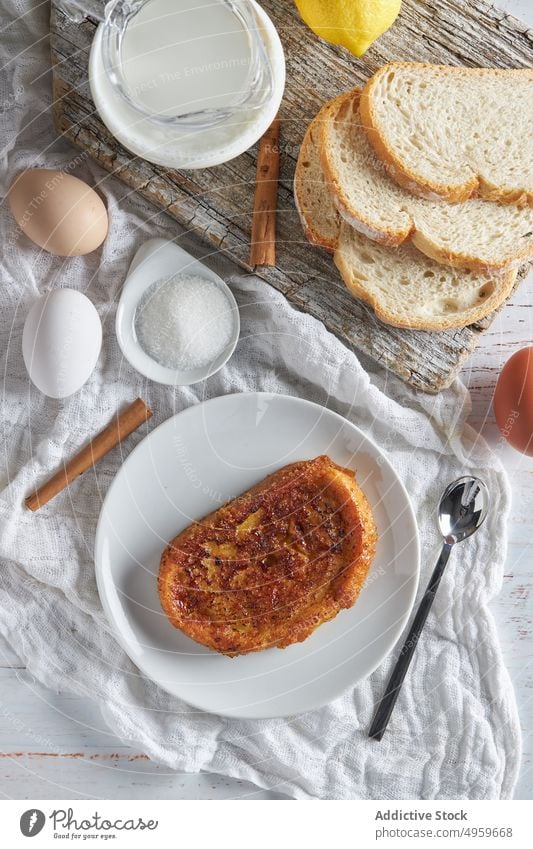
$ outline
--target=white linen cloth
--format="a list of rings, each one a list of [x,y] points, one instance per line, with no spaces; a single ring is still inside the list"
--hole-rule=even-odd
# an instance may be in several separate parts
[[[145,381],[121,357],[114,333],[114,313],[120,286],[136,248],[149,236],[177,237],[177,226],[64,142],[58,141],[52,125],[46,5],[1,0],[2,16],[0,114],[4,191],[18,170],[30,166],[70,168],[105,194],[112,225],[103,249],[87,257],[64,260],[40,251],[17,231],[5,203],[1,215],[0,299],[3,443],[0,502],[0,629],[38,680],[53,688],[68,688],[94,701],[115,733],[165,764],[179,771],[206,770],[245,779],[299,798],[497,799],[511,797],[519,766],[520,736],[514,697],[488,604],[501,586],[510,491],[500,462],[464,423],[470,405],[466,391],[459,382],[436,398],[418,394],[368,361],[363,364],[311,317],[293,311],[279,294],[255,278],[235,279],[232,286],[242,308],[242,336],[235,355],[224,370],[200,386],[175,390]],[[137,433],[35,516],[23,507],[23,497],[107,423],[118,408],[141,394],[155,412],[153,426],[202,398],[251,389],[297,395],[324,404],[352,420],[382,446],[407,487],[418,518],[422,545],[422,591],[433,568],[439,545],[434,512],[444,485],[462,474],[476,473],[487,482],[492,496],[491,512],[484,529],[454,552],[388,730],[381,744],[368,740],[365,734],[395,658],[389,657],[372,676],[326,708],[286,720],[234,721],[193,711],[140,674],[115,641],[100,604],[94,579],[93,542],[101,502],[123,458],[144,434]],[[62,402],[44,398],[29,382],[20,352],[24,318],[36,295],[59,286],[71,286],[85,292],[96,305],[104,326],[104,345],[95,373],[79,393]],[[220,266],[227,277],[231,267],[221,260]]]

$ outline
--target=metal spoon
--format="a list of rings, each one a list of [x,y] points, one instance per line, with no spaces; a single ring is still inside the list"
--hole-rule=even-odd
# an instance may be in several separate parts
[[[482,525],[488,512],[489,498],[488,490],[484,482],[474,477],[463,477],[449,485],[442,496],[439,507],[439,525],[444,541],[440,556],[429,583],[418,609],[410,630],[388,683],[384,694],[377,708],[368,736],[380,741],[386,728],[410,664],[453,546],[469,537]]]

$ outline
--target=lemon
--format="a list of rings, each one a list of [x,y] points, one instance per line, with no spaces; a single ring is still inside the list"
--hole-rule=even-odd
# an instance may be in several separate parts
[[[374,41],[392,25],[399,13],[401,6],[401,0],[294,0],[303,19],[316,35],[335,44],[342,45],[358,57],[362,56]]]

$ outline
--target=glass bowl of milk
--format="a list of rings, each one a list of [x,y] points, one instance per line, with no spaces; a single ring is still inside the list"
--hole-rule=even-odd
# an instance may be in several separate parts
[[[104,6],[103,0],[62,0],[63,9],[70,13],[83,11],[101,20],[92,45],[89,66],[91,93],[100,116],[113,135],[130,151],[153,163],[172,168],[192,169],[209,167],[232,159],[251,147],[264,133],[278,112],[285,84],[285,63],[280,39],[271,20],[255,0],[112,0]]]

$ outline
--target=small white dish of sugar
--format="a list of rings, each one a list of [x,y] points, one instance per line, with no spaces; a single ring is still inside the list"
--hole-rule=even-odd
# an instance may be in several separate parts
[[[134,257],[124,284],[117,311],[116,322],[116,334],[122,352],[131,365],[142,374],[157,382],[170,385],[189,385],[205,379],[223,367],[233,353],[239,337],[240,327],[239,311],[231,290],[218,275],[173,242],[162,239],[152,239],[142,245]]]

